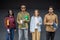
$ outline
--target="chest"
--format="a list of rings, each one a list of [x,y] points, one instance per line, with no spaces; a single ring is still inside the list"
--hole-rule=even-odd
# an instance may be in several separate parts
[[[14,22],[14,18],[9,18],[10,23],[11,22]]]
[[[38,17],[34,17],[33,21],[36,23],[39,23],[40,22],[40,18]]]
[[[47,19],[49,21],[54,21],[56,17],[53,15],[51,16],[47,16],[46,20]]]
[[[21,14],[20,18],[23,19],[27,17],[29,15],[25,13],[23,14]]]

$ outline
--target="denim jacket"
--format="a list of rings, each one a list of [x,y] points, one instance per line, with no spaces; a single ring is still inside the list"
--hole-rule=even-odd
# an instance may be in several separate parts
[[[30,32],[35,32],[35,17],[33,16],[31,17],[30,26]],[[37,27],[39,28],[37,28],[39,33],[41,31],[42,19],[40,16],[37,18],[40,24],[41,25]]]

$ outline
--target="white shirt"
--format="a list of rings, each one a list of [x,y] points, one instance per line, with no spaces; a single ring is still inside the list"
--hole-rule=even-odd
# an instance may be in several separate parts
[[[37,23],[39,23],[38,18],[39,17],[35,17],[35,29],[37,29],[38,28]]]

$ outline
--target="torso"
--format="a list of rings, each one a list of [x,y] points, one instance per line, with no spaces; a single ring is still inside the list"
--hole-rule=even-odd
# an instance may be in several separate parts
[[[55,22],[56,14],[52,14],[52,15],[47,14],[46,17],[47,23],[50,23]],[[55,31],[53,27],[54,26],[46,26],[46,31],[53,32]]]
[[[46,18],[48,23],[55,22],[55,18],[56,18],[55,14],[51,15],[48,14]]]

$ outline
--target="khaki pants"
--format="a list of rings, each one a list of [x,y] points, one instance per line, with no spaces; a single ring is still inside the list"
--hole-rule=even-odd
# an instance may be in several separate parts
[[[32,32],[32,40],[40,40],[40,32],[37,31],[39,30],[35,29],[35,32]]]

